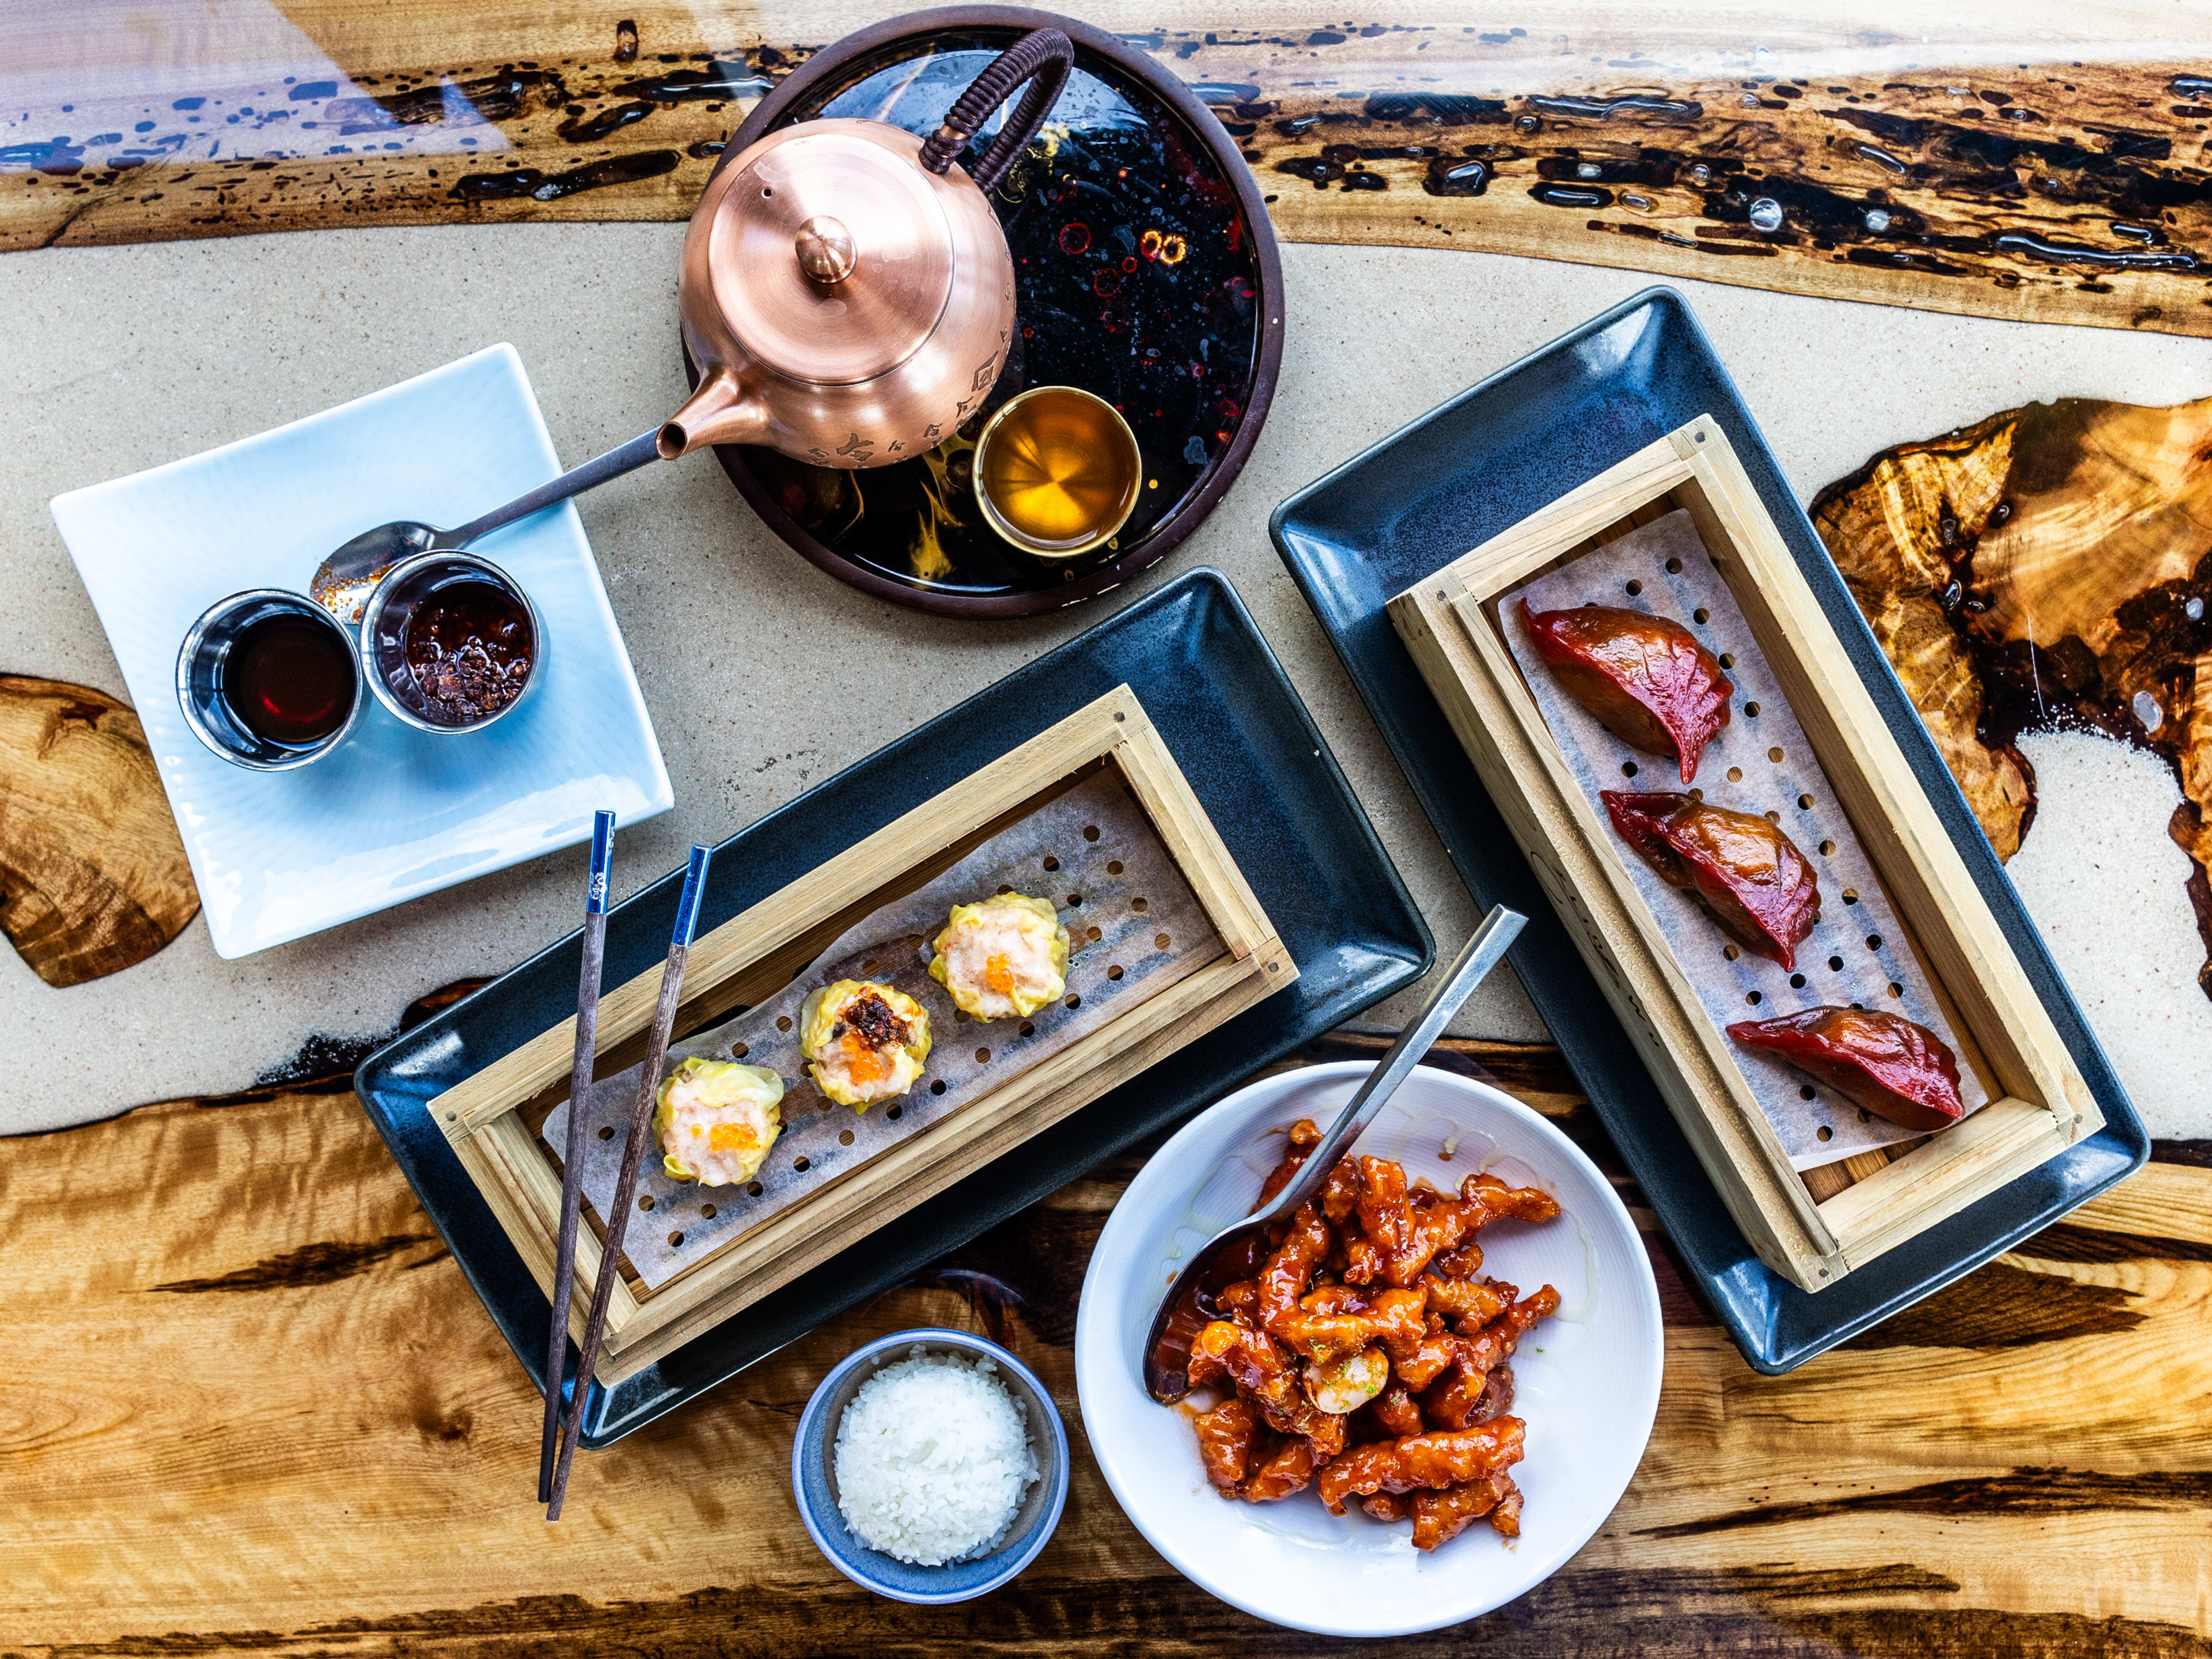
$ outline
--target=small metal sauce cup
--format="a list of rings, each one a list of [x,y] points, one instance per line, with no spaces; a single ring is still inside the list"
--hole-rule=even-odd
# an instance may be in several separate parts
[[[396,718],[420,731],[448,735],[482,731],[521,706],[542,676],[548,644],[543,619],[526,592],[499,567],[471,553],[434,550],[411,557],[392,567],[371,593],[362,617],[359,650],[365,679],[380,703]],[[487,583],[500,589],[527,614],[532,635],[528,665],[521,691],[507,704],[483,720],[459,725],[441,723],[430,718],[406,653],[409,624],[416,610],[431,598],[459,584]]]
[[[185,636],[177,659],[176,684],[180,708],[188,727],[210,750],[230,763],[252,770],[279,771],[306,766],[337,747],[349,732],[363,705],[360,677],[357,665],[352,698],[343,721],[328,735],[307,744],[287,744],[260,736],[241,723],[224,694],[231,650],[249,629],[276,616],[296,617],[331,630],[349,662],[356,658],[353,640],[326,611],[305,596],[277,588],[242,591],[218,601],[198,617]]]

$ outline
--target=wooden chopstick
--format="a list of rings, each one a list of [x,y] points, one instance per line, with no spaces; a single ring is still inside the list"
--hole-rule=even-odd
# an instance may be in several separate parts
[[[551,1307],[538,1495],[540,1504],[550,1502],[568,1332],[568,1312],[573,1292],[574,1254],[582,1206],[581,1167],[586,1146],[585,1109],[594,1068],[596,1030],[605,949],[609,875],[616,814],[602,809],[595,813],[582,944],[575,1042],[563,1172],[562,1206]]]
[[[616,1191],[609,1216],[580,1359],[568,1404],[548,1505],[548,1522],[559,1518],[604,1332],[613,1286],[619,1274],[623,1238],[630,1214],[655,1100],[678,1006],[685,964],[696,927],[711,848],[695,844],[680,896],[638,1093],[633,1103]]]

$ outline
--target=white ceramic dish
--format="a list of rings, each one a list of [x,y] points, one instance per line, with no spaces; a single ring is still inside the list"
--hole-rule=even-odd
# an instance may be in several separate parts
[[[369,703],[336,750],[310,767],[276,774],[246,771],[209,752],[185,727],[174,690],[175,655],[187,628],[211,602],[232,592],[269,586],[303,592],[321,558],[359,531],[401,517],[456,526],[555,477],[562,470],[517,354],[504,343],[314,416],[179,461],[54,498],[51,509],[112,642],[176,815],[217,954],[236,958],[587,839],[596,808],[612,808],[623,827],[669,809],[673,793],[632,667],[572,502],[486,537],[476,547],[526,587],[544,621],[544,682],[509,720],[459,737],[414,731]]]
[[[1515,1356],[1516,1413],[1528,1423],[1526,1460],[1512,1471],[1526,1498],[1521,1537],[1507,1541],[1480,1523],[1431,1554],[1413,1548],[1410,1522],[1376,1523],[1355,1510],[1334,1517],[1310,1491],[1267,1506],[1224,1500],[1206,1484],[1188,1413],[1154,1403],[1143,1386],[1138,1353],[1159,1297],[1183,1254],[1250,1208],[1284,1142],[1279,1133],[1301,1116],[1327,1121],[1370,1067],[1353,1061],[1287,1072],[1255,1083],[1194,1118],[1154,1156],[1124,1194],[1099,1238],[1083,1288],[1074,1352],[1081,1413],[1092,1449],[1116,1498],[1145,1537],[1191,1580],[1231,1604],[1276,1624],[1332,1636],[1386,1637],[1435,1630],[1474,1618],[1526,1593],[1566,1562],[1606,1520],[1636,1470],[1654,1422],[1664,1358],[1656,1285],[1633,1222],[1599,1170],[1541,1115],[1490,1087],[1425,1066],[1415,1071],[1361,1139],[1358,1151],[1400,1161],[1410,1176],[1448,1189],[1480,1168],[1553,1193],[1565,1213],[1544,1227],[1501,1221],[1481,1234],[1485,1273],[1529,1292],[1548,1281],[1562,1294],[1562,1311],[1537,1328]]]

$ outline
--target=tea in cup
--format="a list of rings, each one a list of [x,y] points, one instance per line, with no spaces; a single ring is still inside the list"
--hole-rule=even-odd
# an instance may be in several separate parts
[[[998,534],[1018,549],[1044,558],[1069,558],[1089,551],[1114,538],[1131,514],[1141,485],[1142,461],[1133,434],[1118,410],[1092,393],[1066,386],[1032,388],[1009,400],[992,416],[977,440],[974,466],[975,491],[984,517]]]

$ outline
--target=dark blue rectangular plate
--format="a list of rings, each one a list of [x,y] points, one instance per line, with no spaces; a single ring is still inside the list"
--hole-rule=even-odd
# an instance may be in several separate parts
[[[1941,1288],[2119,1180],[2146,1160],[2149,1145],[2139,1121],[1988,843],[1685,299],[1664,287],[1646,289],[1401,429],[1283,502],[1270,520],[1273,537],[1478,902],[1509,904],[1534,918],[1512,954],[1516,971],[1707,1298],[1752,1365],[1770,1375],[1787,1370]],[[1541,890],[1384,611],[1396,594],[1634,453],[1704,413],[1718,421],[1929,797],[2105,1114],[2102,1132],[1814,1295],[1767,1269],[1742,1238]]]
[[[1432,959],[1430,934],[1324,741],[1233,589],[1218,571],[1191,572],[738,832],[716,848],[699,925],[715,927],[1122,683],[1134,689],[1299,969],[1299,979],[719,1326],[613,1389],[594,1386],[581,1443],[595,1448],[617,1439],[925,1265],[1139,1139],[1183,1120],[1258,1069],[1420,977]],[[580,936],[574,933],[364,1060],[356,1090],[439,1231],[523,1365],[543,1390],[550,1305],[425,1109],[432,1098],[574,1012]],[[683,874],[680,869],[610,910],[604,983],[613,986],[653,969],[664,957]]]

